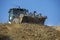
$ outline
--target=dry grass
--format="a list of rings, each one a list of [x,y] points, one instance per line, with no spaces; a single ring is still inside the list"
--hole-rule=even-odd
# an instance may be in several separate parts
[[[56,30],[55,29],[51,27],[47,27],[43,25],[35,24],[31,24],[24,23],[20,24],[0,24],[0,34],[8,35],[6,34],[10,35],[10,37],[14,40],[60,40],[60,31]]]
[[[60,26],[55,26],[57,27],[52,27],[55,29],[59,31],[60,31]]]

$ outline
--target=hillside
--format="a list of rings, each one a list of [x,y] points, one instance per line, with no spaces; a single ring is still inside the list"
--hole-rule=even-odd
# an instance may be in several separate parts
[[[21,24],[0,24],[0,40],[6,40],[4,39],[13,40],[60,40],[60,31],[59,31],[54,28],[42,25],[36,24],[31,24],[23,23]]]
[[[60,31],[60,26],[54,26],[56,27],[52,27],[55,29],[59,31]]]

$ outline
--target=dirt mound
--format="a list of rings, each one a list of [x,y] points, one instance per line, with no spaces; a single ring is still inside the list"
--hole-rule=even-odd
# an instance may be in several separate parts
[[[31,24],[24,23],[20,24],[0,24],[0,34],[6,34],[10,35],[10,37],[14,40],[60,40],[60,31],[58,31],[51,27],[41,25],[37,24]],[[4,31],[1,31],[2,30]]]

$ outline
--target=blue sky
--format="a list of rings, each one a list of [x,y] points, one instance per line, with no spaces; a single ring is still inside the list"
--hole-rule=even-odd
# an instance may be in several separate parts
[[[58,26],[57,25],[59,26],[60,24],[60,0],[0,0],[0,22],[5,23],[3,22],[8,22],[8,17],[9,13],[8,12],[10,8],[16,7],[20,6],[20,7],[28,9],[30,12],[37,11],[37,13],[42,13],[44,15],[48,16],[47,20],[46,20],[45,24],[50,25]]]

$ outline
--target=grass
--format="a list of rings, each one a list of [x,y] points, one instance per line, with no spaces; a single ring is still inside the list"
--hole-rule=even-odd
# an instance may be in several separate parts
[[[0,24],[0,34],[4,35],[3,34],[6,36],[9,36],[10,37],[14,40],[60,40],[60,31],[57,30],[51,27],[48,27],[47,25],[47,27],[43,25],[37,24],[24,23],[20,24]]]

